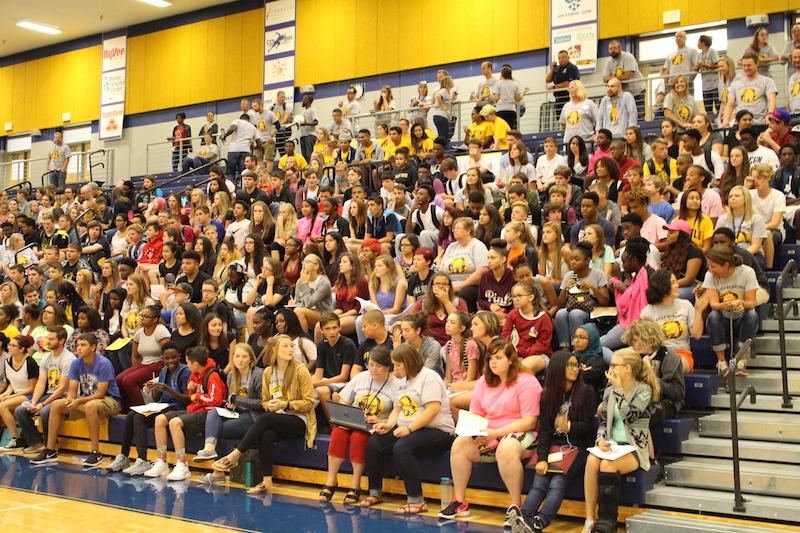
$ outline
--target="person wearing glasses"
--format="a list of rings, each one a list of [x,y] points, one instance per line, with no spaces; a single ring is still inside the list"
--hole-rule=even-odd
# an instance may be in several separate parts
[[[612,532],[616,530],[618,511],[621,476],[639,469],[650,470],[649,449],[650,404],[660,399],[660,383],[650,364],[646,364],[638,353],[623,350],[613,355],[607,377],[609,385],[605,390],[603,399],[598,409],[599,423],[595,444],[602,452],[610,452],[615,445],[633,445],[635,450],[613,460],[603,459],[590,453],[585,469],[584,484],[586,513],[585,532]]]
[[[122,394],[123,406],[142,405],[144,401],[141,389],[144,383],[158,376],[164,365],[162,357],[162,346],[170,340],[172,334],[165,326],[159,323],[161,312],[161,306],[157,304],[145,307],[140,314],[141,327],[133,334],[131,356],[132,366],[116,376],[116,382]]]

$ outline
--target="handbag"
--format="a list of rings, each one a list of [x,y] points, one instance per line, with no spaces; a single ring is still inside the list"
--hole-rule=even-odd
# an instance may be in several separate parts
[[[579,448],[569,445],[562,445],[554,444],[549,447],[548,456],[548,464],[547,473],[559,474],[563,475],[568,473],[578,456]],[[538,453],[534,453],[525,468],[531,469],[535,469],[536,464],[539,462]]]
[[[576,284],[566,291],[568,293],[566,305],[567,311],[577,310],[576,309],[591,313],[597,303],[593,295],[588,291],[582,291],[578,289]],[[577,283],[577,276],[573,273],[572,279]]]

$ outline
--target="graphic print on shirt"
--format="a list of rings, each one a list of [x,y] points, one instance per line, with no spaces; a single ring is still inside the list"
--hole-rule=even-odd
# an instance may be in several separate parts
[[[59,368],[51,368],[47,373],[47,390],[52,390],[56,389],[59,385],[61,376]]]
[[[747,104],[754,103],[757,98],[757,91],[753,88],[748,87],[743,89],[740,93],[740,99],[742,103]]]
[[[379,396],[369,393],[363,394],[357,398],[357,403],[358,407],[364,410],[366,416],[380,416],[383,412],[385,408],[384,401]]]
[[[665,320],[661,325],[661,329],[664,336],[666,340],[674,339],[678,339],[686,336],[685,324],[681,321],[673,320]]]
[[[448,261],[448,271],[452,274],[465,274],[469,272],[470,266],[470,259],[466,256],[457,256]]]
[[[401,415],[405,418],[413,418],[418,412],[420,408],[419,400],[419,396],[412,391],[408,390],[401,393],[398,397],[398,402],[400,406]]]
[[[96,393],[97,389],[98,382],[97,375],[85,373],[80,375],[79,381],[80,385],[81,396],[90,396]]]
[[[579,122],[580,116],[578,111],[577,110],[573,110],[568,113],[567,120],[566,119],[567,124],[573,126],[578,124]]]

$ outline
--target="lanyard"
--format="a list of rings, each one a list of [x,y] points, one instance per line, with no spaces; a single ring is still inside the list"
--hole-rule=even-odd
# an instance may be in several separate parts
[[[388,381],[388,377],[375,394],[370,396],[370,400],[367,404],[363,409],[366,415],[368,413],[372,403],[376,400]],[[368,390],[371,394],[373,381],[371,376],[370,379]]]

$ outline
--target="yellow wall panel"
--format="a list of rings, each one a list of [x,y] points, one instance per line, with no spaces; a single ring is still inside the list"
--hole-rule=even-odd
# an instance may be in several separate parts
[[[629,21],[639,17],[630,14],[630,6],[628,0],[600,0],[598,8],[599,10],[599,33],[601,38],[613,37],[628,34]],[[640,3],[646,3],[632,0],[635,4],[637,13],[639,13]]]
[[[713,20],[723,20],[729,17],[727,6],[723,11],[721,3],[715,2],[710,2],[696,1],[690,3],[688,9],[688,15],[685,22],[690,25],[699,24]]]

